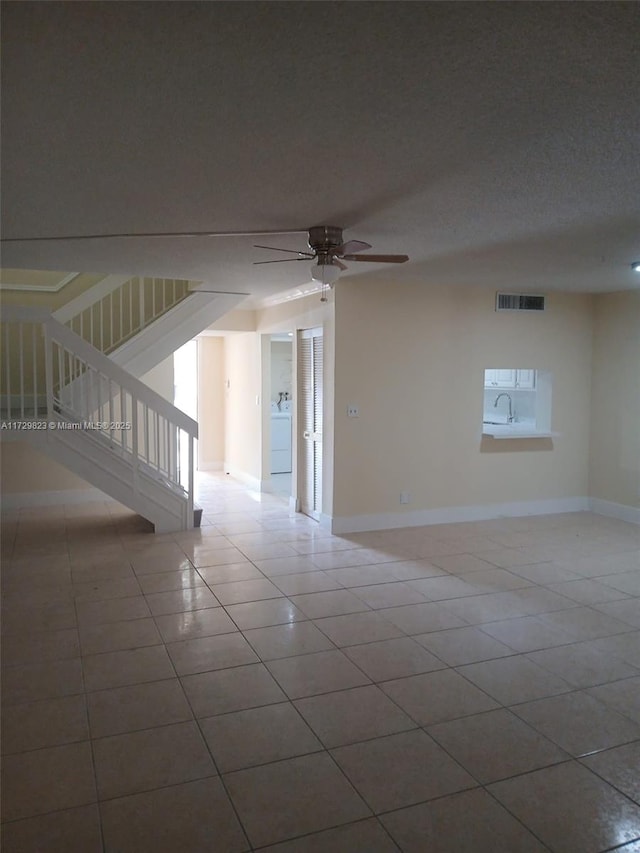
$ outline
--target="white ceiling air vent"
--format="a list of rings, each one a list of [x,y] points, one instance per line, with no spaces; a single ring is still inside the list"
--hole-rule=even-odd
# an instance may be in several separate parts
[[[545,311],[545,296],[540,295],[526,294],[497,293],[496,298],[496,311]]]

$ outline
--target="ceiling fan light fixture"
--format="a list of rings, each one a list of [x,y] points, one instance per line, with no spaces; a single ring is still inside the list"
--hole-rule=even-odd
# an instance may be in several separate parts
[[[331,286],[336,282],[340,275],[340,269],[335,265],[331,263],[328,264],[319,262],[312,265],[311,270],[311,276],[312,280],[321,284]]]

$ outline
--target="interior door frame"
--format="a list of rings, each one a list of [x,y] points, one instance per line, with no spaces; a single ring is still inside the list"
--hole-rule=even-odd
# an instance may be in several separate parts
[[[324,350],[325,335],[323,326],[316,326],[296,330],[294,361],[296,395],[294,441],[295,463],[295,510],[300,512],[317,521],[321,521],[322,511],[322,496],[324,488],[324,429],[325,425],[324,402],[325,379]],[[303,427],[303,409],[302,374],[299,357],[302,340],[316,337],[322,338],[323,344],[322,395],[323,393],[322,436],[321,442],[322,454],[320,469],[321,495],[321,504],[318,509],[306,511],[303,507],[304,479],[304,464],[305,440],[302,435]]]

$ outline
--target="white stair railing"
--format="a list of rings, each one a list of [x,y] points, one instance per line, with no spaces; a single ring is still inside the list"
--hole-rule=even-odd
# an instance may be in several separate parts
[[[2,340],[0,344],[3,366],[0,376],[0,416],[4,422],[45,420],[67,430],[80,430],[100,445],[101,453],[106,449],[117,457],[119,470],[126,466],[126,478],[135,494],[140,488],[140,479],[144,478],[147,489],[151,480],[169,493],[171,505],[175,505],[176,495],[180,498],[183,529],[193,526],[194,462],[194,441],[198,435],[197,423],[50,315],[27,308],[5,308],[2,313]]]
[[[188,296],[190,291],[188,280],[147,277],[129,277],[112,275],[107,278],[56,311],[54,317],[103,353],[111,353]]]
[[[0,371],[0,416],[3,421],[22,421],[47,415],[47,397],[43,326],[50,316],[49,312],[37,309],[9,307],[3,307],[2,312],[1,338],[0,349],[2,367]]]

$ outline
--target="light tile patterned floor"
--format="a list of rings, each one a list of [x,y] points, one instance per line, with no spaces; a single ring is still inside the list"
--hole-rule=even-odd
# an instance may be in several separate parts
[[[155,537],[148,524],[117,504],[45,507],[5,513],[2,528],[2,853],[233,853],[258,849],[283,853],[595,853],[640,851],[640,529],[590,513],[521,518],[333,536],[302,515],[291,515],[281,496],[256,495],[222,474],[200,476],[203,525],[199,531]]]

